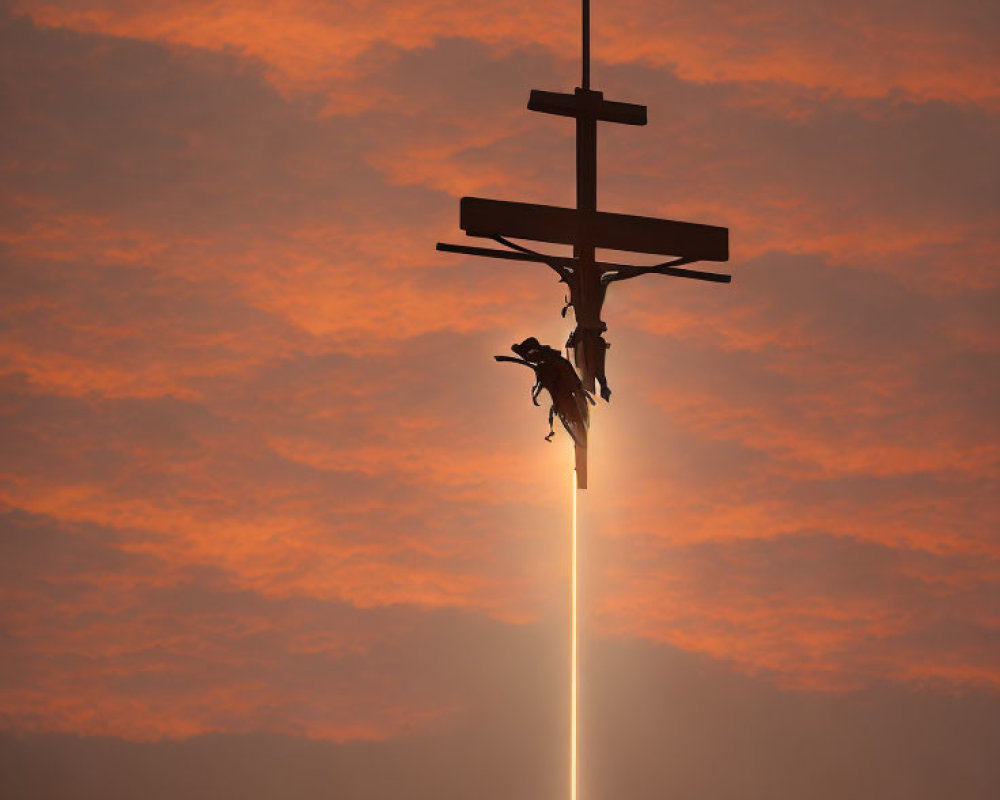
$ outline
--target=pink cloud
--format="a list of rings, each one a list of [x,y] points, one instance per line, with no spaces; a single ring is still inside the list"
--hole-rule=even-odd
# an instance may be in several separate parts
[[[264,729],[335,739],[391,737],[451,718],[479,688],[450,691],[439,663],[409,680],[400,652],[434,615],[458,613],[523,632],[564,610],[567,441],[546,447],[544,412],[528,403],[529,374],[496,366],[490,357],[530,333],[559,345],[567,330],[558,313],[563,289],[546,269],[437,255],[433,241],[457,236],[455,195],[466,192],[570,203],[570,128],[523,112],[526,87],[573,79],[569,64],[550,55],[576,32],[570,9],[565,33],[539,28],[537,46],[514,50],[513,32],[549,10],[453,7],[363,7],[339,17],[328,7],[118,6],[23,5],[34,20],[6,24],[4,87],[13,99],[3,208],[0,361],[4,449],[0,465],[0,502],[63,534],[40,554],[19,534],[8,575],[15,601],[4,614],[20,648],[0,701],[18,727],[144,737]],[[602,202],[622,209],[731,225],[736,283],[723,289],[655,279],[613,289],[607,310],[614,403],[595,412],[593,482],[583,520],[593,555],[587,623],[604,634],[666,642],[789,686],[838,691],[885,681],[997,686],[988,637],[996,618],[984,598],[996,579],[995,298],[991,148],[997,125],[980,86],[985,59],[935,81],[911,65],[946,63],[977,28],[920,39],[937,11],[908,21],[874,74],[858,44],[830,67],[851,23],[880,36],[882,8],[837,13],[838,32],[812,53],[822,19],[796,10],[783,30],[772,8],[730,14],[726,24],[767,32],[748,54],[730,29],[692,38],[719,9],[688,10],[673,28],[655,20],[641,33],[606,21],[602,71],[659,115],[648,130],[602,139]],[[335,689],[313,704],[315,687],[330,679]],[[919,53],[903,53],[902,36],[919,39]],[[441,38],[467,26],[473,41]]]

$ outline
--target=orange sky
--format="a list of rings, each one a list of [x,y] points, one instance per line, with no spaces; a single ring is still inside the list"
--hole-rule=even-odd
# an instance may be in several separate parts
[[[500,756],[467,761],[491,776],[506,764],[520,782],[494,784],[498,796],[550,797],[558,788],[565,632],[568,437],[546,446],[544,412],[530,406],[528,377],[491,360],[527,335],[562,343],[561,288],[545,268],[437,254],[435,241],[460,241],[457,198],[464,194],[572,204],[572,126],[523,109],[530,88],[569,91],[577,79],[577,6],[571,3],[406,2],[15,0],[0,3],[0,308],[0,544],[0,761],[71,763],[85,746],[110,764],[134,747],[174,775],[171,746],[257,748],[277,735],[301,760],[325,746],[363,798],[467,796],[466,776],[419,771],[446,749],[485,743]],[[998,436],[1000,91],[996,50],[1000,19],[990,2],[594,2],[594,84],[610,98],[648,104],[649,127],[601,131],[599,202],[603,208],[729,226],[735,279],[728,287],[652,277],[613,286],[606,309],[613,404],[595,410],[590,488],[582,502],[584,667],[584,736],[594,797],[630,780],[641,797],[665,796],[803,798],[812,774],[847,764],[855,782],[826,787],[836,797],[973,797],[1000,778],[974,744],[1000,732],[1000,440]],[[614,747],[615,729],[670,742],[669,718],[702,736],[670,770],[653,749]],[[886,755],[889,779],[858,743],[917,715],[931,731]],[[119,796],[98,783],[71,794],[27,776],[34,797]],[[743,778],[705,777],[725,741]],[[782,779],[759,766],[800,745],[806,753]],[[938,786],[917,768],[933,752],[949,779]],[[408,776],[410,794],[373,777],[393,769]],[[711,713],[734,721],[729,734],[698,728]],[[843,749],[842,764],[821,743],[834,730]],[[520,738],[513,711],[537,722]],[[150,774],[129,773],[138,795]]]

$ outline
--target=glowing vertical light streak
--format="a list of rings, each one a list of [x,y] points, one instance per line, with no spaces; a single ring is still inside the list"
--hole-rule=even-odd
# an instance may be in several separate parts
[[[578,696],[578,655],[577,578],[578,545],[577,522],[577,477],[575,469],[572,474],[571,590],[571,682],[570,715],[571,719],[570,744],[570,800],[577,800],[577,758]]]

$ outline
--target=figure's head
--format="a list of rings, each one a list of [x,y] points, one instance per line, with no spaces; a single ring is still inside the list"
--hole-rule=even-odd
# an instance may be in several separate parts
[[[535,337],[529,337],[519,344],[512,345],[511,350],[521,358],[530,362],[537,362],[542,351],[543,347]]]

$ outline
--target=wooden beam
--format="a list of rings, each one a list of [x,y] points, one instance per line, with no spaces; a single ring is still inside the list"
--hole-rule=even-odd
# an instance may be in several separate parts
[[[631,252],[682,257],[691,260],[728,261],[728,229],[723,227],[630,215],[602,212],[580,213],[576,209],[469,197],[463,197],[460,204],[460,226],[470,236],[493,238],[497,236],[572,245],[577,243],[581,226],[586,225],[594,247]]]
[[[720,283],[731,283],[732,277],[726,274],[686,269],[668,264],[643,267],[598,261],[594,264],[601,273],[614,273],[610,281],[625,280],[647,274],[657,274]],[[544,263],[559,272],[559,267],[570,268],[577,266],[577,259],[553,255],[527,253],[444,243],[437,243],[436,247],[437,251],[524,262]]]
[[[647,107],[643,105],[604,100],[601,91],[588,91],[577,89],[575,94],[569,94],[535,90],[531,91],[527,107],[529,110],[556,115],[570,117],[591,116],[598,120],[640,126],[647,124]]]

